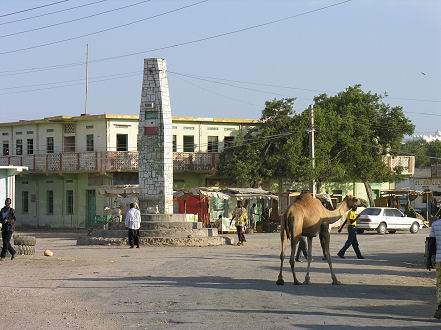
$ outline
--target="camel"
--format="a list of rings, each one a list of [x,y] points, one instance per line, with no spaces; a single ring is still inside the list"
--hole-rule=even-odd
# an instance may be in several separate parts
[[[341,284],[337,279],[333,271],[331,259],[329,251],[330,234],[328,230],[329,225],[337,221],[352,207],[368,206],[366,201],[350,195],[346,196],[340,205],[334,210],[327,210],[318,199],[312,197],[311,193],[304,193],[299,196],[295,202],[290,205],[281,220],[281,238],[282,248],[280,256],[281,263],[280,270],[276,284],[280,286],[284,284],[282,273],[285,251],[288,239],[291,238],[291,251],[290,264],[292,271],[295,285],[301,285],[302,283],[297,280],[295,272],[295,261],[294,257],[297,245],[299,241],[299,237],[303,235],[308,237],[308,256],[307,275],[306,273],[304,284],[310,284],[310,278],[309,274],[312,257],[311,253],[312,249],[312,238],[320,232],[322,247],[326,253],[326,258],[330,269],[332,280],[332,284]]]

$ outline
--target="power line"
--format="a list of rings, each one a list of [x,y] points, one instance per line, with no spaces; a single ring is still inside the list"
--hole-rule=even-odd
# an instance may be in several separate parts
[[[54,5],[61,3],[71,1],[69,0],[63,0],[59,1],[51,3],[48,4],[35,7],[22,10],[6,14],[4,14],[0,15],[0,18],[3,17],[9,16],[21,13],[38,9],[45,7],[46,7]]]
[[[84,82],[78,82],[80,83],[75,83],[56,86],[48,87],[19,91],[8,92],[4,93],[0,93],[0,97],[2,95],[6,95],[17,94],[33,92],[47,90],[51,90],[59,88],[67,87],[71,87],[75,86],[84,85]],[[90,83],[95,83],[113,80],[132,77],[132,76],[141,74],[138,72],[134,72],[136,73],[121,75],[117,77],[100,79],[91,81],[88,82]]]
[[[352,1],[353,0],[347,0],[342,2],[318,8],[317,9],[304,12],[294,15],[260,24],[250,26],[240,29],[218,34],[202,38],[180,43],[170,45],[154,49],[147,50],[143,51],[120,55],[104,58],[89,61],[89,63],[100,62],[111,60],[143,54],[151,52],[173,48],[196,43],[226,36],[258,28],[264,26],[273,24],[278,23],[282,21],[293,19],[297,17],[309,14],[326,9]],[[21,73],[24,71],[34,72],[34,70],[42,71],[47,70],[51,70],[62,67],[62,68],[71,66],[84,65],[85,61],[81,62],[70,63],[53,66],[37,68],[26,69],[16,70]],[[0,71],[0,75],[3,73],[7,73],[11,74],[14,71]],[[0,55],[5,54],[10,52],[0,53]]]
[[[31,32],[37,31],[53,27],[71,23],[83,20],[117,11],[135,6],[148,2],[153,1],[151,0],[145,0],[136,3],[108,10],[94,14],[89,15],[70,20],[57,23],[40,27],[12,33],[3,35],[0,35],[0,38],[8,37],[26,33]]]
[[[82,38],[89,36],[98,34],[106,32],[128,26],[142,22],[151,19],[166,15],[174,12],[192,7],[204,3],[210,0],[203,0],[198,2],[185,6],[175,9],[158,14],[148,17],[108,28],[93,32],[78,36],[68,38],[51,42],[46,43],[32,46],[19,49],[12,50],[4,52],[0,52],[0,55],[2,55],[14,53],[29,50],[43,47],[61,43]],[[90,64],[93,61],[89,61]]]
[[[94,2],[76,6],[55,11],[42,14],[14,20],[6,22],[0,23],[0,26],[17,22],[28,20],[32,19],[46,16],[58,13],[67,11],[84,7],[97,4],[100,3],[109,1],[111,0],[100,0]]]
[[[207,91],[216,95],[218,95],[231,100],[246,104],[254,106],[259,106],[257,104],[251,103],[244,100],[239,99],[216,92],[196,84],[192,82],[182,78],[183,77],[178,77],[176,76],[175,78],[179,79],[185,82],[186,83],[201,89]]]

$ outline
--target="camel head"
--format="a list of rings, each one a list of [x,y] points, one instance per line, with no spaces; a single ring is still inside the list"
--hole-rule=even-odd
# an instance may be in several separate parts
[[[366,200],[359,198],[356,197],[351,195],[347,195],[344,200],[344,202],[346,202],[349,209],[355,206],[356,207],[368,207],[368,204]]]

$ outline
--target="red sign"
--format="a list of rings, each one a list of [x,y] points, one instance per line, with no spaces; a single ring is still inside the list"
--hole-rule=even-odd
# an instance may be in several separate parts
[[[145,127],[144,130],[144,134],[147,135],[158,135],[158,131],[157,127]]]

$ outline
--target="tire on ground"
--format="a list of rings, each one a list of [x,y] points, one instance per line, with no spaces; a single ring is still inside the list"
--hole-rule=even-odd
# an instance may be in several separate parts
[[[35,246],[21,245],[17,245],[15,246],[16,252],[20,255],[34,255],[35,253]]]
[[[36,238],[32,236],[20,236],[16,235],[15,237],[14,235],[14,245],[35,246],[36,244]]]

